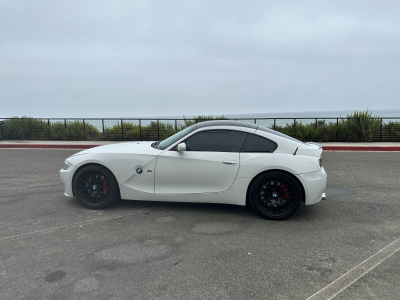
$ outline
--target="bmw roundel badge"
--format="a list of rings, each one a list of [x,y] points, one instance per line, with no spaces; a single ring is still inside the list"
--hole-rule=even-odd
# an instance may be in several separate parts
[[[139,175],[140,174],[143,172],[142,168],[137,168],[136,171]]]

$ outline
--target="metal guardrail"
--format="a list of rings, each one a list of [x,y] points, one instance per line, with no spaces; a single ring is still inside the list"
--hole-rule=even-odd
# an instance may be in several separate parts
[[[107,140],[111,141],[154,140],[164,139],[192,124],[207,120],[201,119],[175,119],[169,118],[155,119],[143,118],[139,119],[123,118],[86,118],[82,119],[70,118],[0,118],[0,140],[3,132],[3,139],[10,140]],[[400,117],[380,118],[370,118],[374,121],[373,132],[364,132],[365,128],[361,126],[360,120],[349,118],[307,118],[236,118],[231,120],[248,122],[268,127],[300,139],[326,141],[366,141],[364,136],[368,136],[367,141],[382,142],[389,142],[400,141]],[[351,132],[343,132],[342,123],[347,120],[356,120],[354,127]]]

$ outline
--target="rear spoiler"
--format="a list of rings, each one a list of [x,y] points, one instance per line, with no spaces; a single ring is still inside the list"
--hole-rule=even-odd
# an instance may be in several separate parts
[[[322,145],[317,143],[312,142],[308,142],[305,144],[311,145],[315,145],[319,147],[320,150],[322,147]]]

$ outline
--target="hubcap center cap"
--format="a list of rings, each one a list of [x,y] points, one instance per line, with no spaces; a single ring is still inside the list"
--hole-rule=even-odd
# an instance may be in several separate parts
[[[281,205],[281,201],[279,200],[273,199],[271,200],[270,201],[271,205],[276,205],[274,204]]]

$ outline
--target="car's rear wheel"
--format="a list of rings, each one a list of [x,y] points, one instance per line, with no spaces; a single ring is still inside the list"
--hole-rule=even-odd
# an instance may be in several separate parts
[[[88,165],[78,170],[73,179],[73,190],[74,194],[80,203],[86,207],[92,209],[103,209],[115,203],[120,197],[118,184],[113,174],[107,169],[98,165]]]
[[[253,181],[249,188],[249,202],[254,210],[263,217],[268,219],[279,220],[287,218],[294,214],[298,209],[302,200],[302,195],[301,190],[297,182],[290,176],[282,172],[270,172],[261,175]]]

